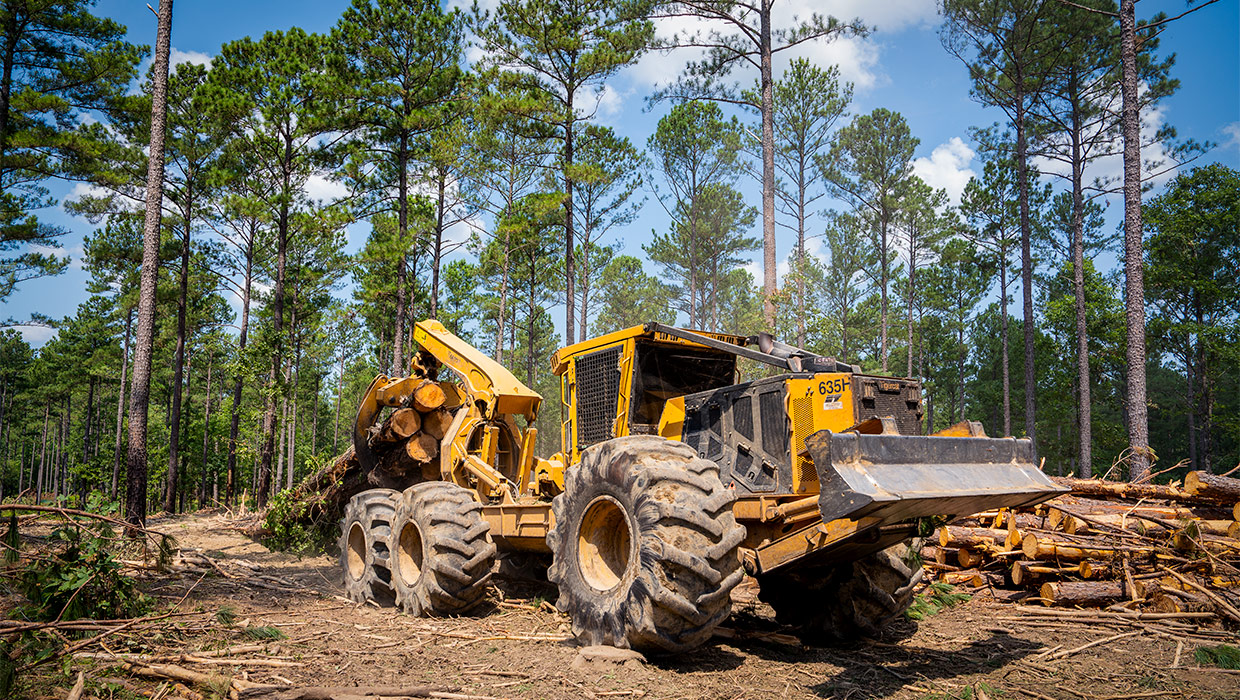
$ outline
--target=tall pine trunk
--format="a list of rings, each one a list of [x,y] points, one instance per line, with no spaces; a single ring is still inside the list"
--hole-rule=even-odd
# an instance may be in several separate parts
[[[1007,293],[1007,274],[1008,270],[1006,245],[1001,243],[1000,248],[1001,323],[1001,355],[1003,430],[1003,436],[1011,436],[1011,398],[1010,375],[1009,340],[1009,319]]]
[[[130,392],[129,429],[127,455],[126,520],[134,526],[145,525],[147,501],[147,418],[154,335],[155,301],[163,188],[168,69],[172,12],[172,0],[160,0],[156,46],[152,70],[152,109],[144,225],[144,243],[140,275],[137,334],[136,338],[132,386]]]
[[[1031,248],[1031,225],[1028,150],[1027,145],[1025,96],[1020,87],[1022,77],[1018,75],[1015,81],[1016,85],[1014,126],[1016,131],[1016,161],[1018,184],[1018,201],[1021,244],[1021,270],[1023,313],[1025,401],[1025,421],[1026,435],[1036,443],[1036,391],[1035,354],[1035,321],[1033,305],[1033,262]]]
[[[389,374],[396,375],[402,374],[403,366],[403,349],[404,327],[407,321],[406,316],[407,265],[406,240],[408,225],[408,135],[402,132],[399,143],[397,156],[398,166],[398,242],[399,252],[396,274],[396,296],[395,325],[393,335],[392,364],[389,369]]]
[[[432,253],[432,280],[430,300],[430,318],[437,318],[441,267],[445,216],[446,194],[446,184],[447,174],[445,169],[436,171],[437,196],[436,205],[436,218],[435,235]]]
[[[271,385],[267,395],[261,433],[263,441],[261,450],[258,479],[256,487],[256,505],[263,509],[267,503],[272,483],[272,466],[276,444],[276,403],[274,394],[278,386],[283,353],[284,314],[286,273],[289,237],[289,201],[286,196],[281,201],[277,225],[277,264],[276,277],[272,295],[272,324],[274,340],[269,375]],[[285,136],[282,176],[282,192],[291,193],[292,143],[290,136]]]
[[[225,505],[231,506],[236,493],[237,441],[239,433],[240,407],[243,391],[243,373],[238,370],[234,379],[226,472]],[[247,342],[254,253],[257,224],[250,221],[250,234],[247,240],[244,280],[242,294],[242,310],[238,342],[238,363],[243,362]]]
[[[1143,266],[1143,246],[1141,200],[1141,170],[1138,80],[1136,50],[1135,0],[1120,0],[1121,90],[1122,107],[1121,122],[1123,141],[1124,257],[1126,303],[1127,429],[1131,453],[1129,478],[1134,481],[1142,479],[1149,473],[1152,454],[1148,442],[1148,412],[1146,400],[1146,353]]]
[[[566,345],[572,344],[576,338],[575,317],[575,262],[574,253],[575,233],[573,191],[573,179],[571,172],[574,162],[575,133],[574,92],[570,87],[566,97],[566,117],[564,125],[565,137],[563,153],[563,170],[565,190],[564,196],[565,218],[565,278],[566,326],[565,331]]]
[[[1084,279],[1083,240],[1084,232],[1083,167],[1080,137],[1082,126],[1079,106],[1074,98],[1071,113],[1072,165],[1072,253],[1077,362],[1078,406],[1078,474],[1082,479],[1092,476],[1092,417],[1090,364]],[[1069,94],[1076,95],[1075,79],[1069,89]]]
[[[204,401],[204,419],[202,461],[202,485],[200,495],[200,502],[205,500],[209,476],[214,481],[213,470],[208,467],[209,453],[209,447],[211,408],[212,374],[213,366],[213,352],[209,352],[208,359],[206,390]]]
[[[760,13],[760,95],[761,111],[763,238],[763,316],[766,327],[773,331],[776,323],[775,295],[777,291],[775,224],[775,180],[773,116],[774,110],[771,37],[772,31],[772,0],[761,0]]]
[[[170,513],[174,512],[179,481],[180,412],[183,396],[183,381],[187,335],[187,321],[189,266],[192,214],[192,191],[189,184],[192,174],[187,176],[187,192],[183,214],[183,229],[177,305],[177,331],[176,348],[174,358],[170,431],[167,487],[165,491],[163,504],[164,510]]]

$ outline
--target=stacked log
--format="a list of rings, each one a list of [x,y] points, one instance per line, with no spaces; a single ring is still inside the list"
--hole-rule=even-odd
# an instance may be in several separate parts
[[[441,441],[451,425],[454,415],[450,407],[446,405],[448,394],[439,382],[426,378],[416,386],[404,405],[393,410],[380,424],[369,429],[367,443],[375,457],[376,465],[372,470],[363,470],[352,446],[326,466],[302,481],[292,492],[293,499],[304,503],[305,507],[296,510],[304,520],[333,521],[339,517],[352,495],[371,488],[392,488],[400,490],[424,480],[437,477],[439,471],[438,458]]]
[[[1072,491],[1033,508],[990,511],[961,519],[939,528],[937,544],[923,549],[923,561],[928,573],[951,584],[1024,591],[1023,600],[1048,606],[1096,607],[1167,612],[1211,612],[1236,624],[1240,619],[1240,479],[1191,471],[1181,484],[1126,484],[1097,480],[1057,479]]]

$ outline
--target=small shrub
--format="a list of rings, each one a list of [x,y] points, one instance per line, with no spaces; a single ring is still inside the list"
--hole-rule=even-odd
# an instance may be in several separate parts
[[[264,524],[264,529],[268,534],[264,539],[264,545],[274,550],[291,552],[301,554],[327,551],[335,542],[336,534],[335,523],[314,521],[308,517],[309,503],[292,498],[292,491],[285,490],[275,495],[270,502]]]
[[[86,530],[76,524],[67,524],[51,534],[52,550],[31,560],[18,575],[19,587],[29,604],[19,609],[25,618],[38,620],[115,619],[140,616],[151,608],[151,599],[135,589],[134,579],[121,573],[121,566],[112,554],[117,537],[105,526],[96,531]]]

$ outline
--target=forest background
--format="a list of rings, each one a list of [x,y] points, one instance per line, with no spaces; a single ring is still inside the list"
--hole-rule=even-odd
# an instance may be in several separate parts
[[[882,372],[924,379],[927,428],[980,419],[992,434],[1034,435],[1047,472],[1125,476],[1127,385],[1116,24],[1112,18],[1053,1],[775,4],[771,139],[775,184],[763,200],[761,98],[747,18],[720,12],[721,3],[500,1],[472,9],[427,2],[359,1],[180,5],[174,12],[163,230],[148,442],[151,510],[267,499],[344,450],[356,401],[375,373],[399,371],[409,360],[412,321],[433,316],[505,364],[545,397],[559,396],[546,358],[567,341],[651,320],[742,334],[768,330],[795,344]],[[33,489],[70,498],[122,489],[150,107],[148,74],[155,19],[141,3],[29,1],[4,5],[0,112],[0,180],[5,204],[0,289],[11,326],[0,341],[0,496]],[[1240,146],[1237,3],[1222,2],[1145,32],[1141,48],[1149,442],[1161,466],[1227,470],[1240,459],[1240,283]],[[540,452],[559,449],[558,414],[549,409],[540,420]],[[1029,27],[1020,61],[986,51]],[[1145,1],[1137,16],[1154,22],[1185,7]],[[1020,119],[1007,99],[1013,67],[1023,71]],[[774,219],[774,259],[763,247],[766,212]],[[1018,120],[1029,154],[1019,157]]]

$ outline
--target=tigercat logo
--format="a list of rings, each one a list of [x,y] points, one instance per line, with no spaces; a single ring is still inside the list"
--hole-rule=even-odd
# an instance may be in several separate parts
[[[899,393],[901,388],[900,383],[892,381],[879,381],[878,384],[879,391],[886,393]]]
[[[842,409],[844,407],[842,402],[843,394],[835,394],[833,395],[828,395],[824,397],[823,410],[827,411],[838,410]]]

